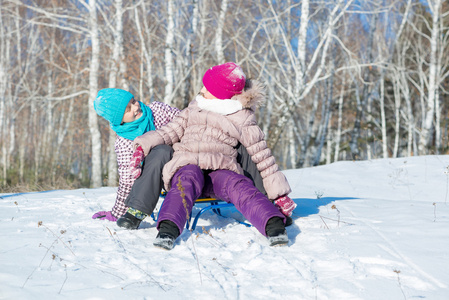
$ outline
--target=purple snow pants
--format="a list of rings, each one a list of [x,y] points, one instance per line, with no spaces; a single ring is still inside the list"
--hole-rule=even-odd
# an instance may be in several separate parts
[[[228,170],[217,170],[204,175],[203,171],[196,165],[187,165],[178,170],[173,177],[171,183],[172,187],[167,193],[159,214],[157,228],[162,220],[169,220],[175,223],[178,227],[180,234],[182,233],[186,222],[192,210],[193,204],[200,196],[209,197],[215,197],[229,203],[233,203],[237,209],[259,232],[266,236],[265,228],[268,220],[273,217],[280,217],[285,221],[285,216],[273,205],[269,199],[256,188],[251,180],[244,176]]]

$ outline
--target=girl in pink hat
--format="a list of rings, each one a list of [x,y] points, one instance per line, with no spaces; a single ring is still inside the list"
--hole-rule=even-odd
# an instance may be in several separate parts
[[[143,150],[145,156],[155,147],[162,144],[173,145],[174,152],[173,157],[164,167],[163,172],[164,185],[168,192],[159,214],[157,227],[159,232],[154,242],[155,246],[171,250],[176,239],[182,232],[195,200],[201,196],[215,197],[233,204],[260,233],[267,237],[270,245],[287,245],[288,239],[285,224],[286,217],[291,214],[296,205],[287,195],[292,191],[283,173],[279,169],[264,139],[264,134],[257,124],[255,114],[255,107],[266,100],[264,87],[256,80],[247,80],[240,66],[231,62],[209,68],[204,75],[203,80],[204,86],[198,96],[171,122],[156,131],[150,131],[134,140],[134,148]],[[262,194],[254,185],[252,181],[243,175],[243,171],[236,159],[237,155],[236,146],[240,143],[245,147],[260,172],[267,195]],[[280,210],[273,205],[270,198],[279,206]]]

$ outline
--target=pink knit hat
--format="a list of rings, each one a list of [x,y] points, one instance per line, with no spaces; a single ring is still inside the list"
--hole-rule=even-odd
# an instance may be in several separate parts
[[[227,63],[220,65],[215,66],[207,70],[203,77],[203,83],[207,90],[214,96],[219,99],[231,99],[234,95],[242,93],[245,86],[246,77],[242,70],[240,66],[232,62],[227,62]]]

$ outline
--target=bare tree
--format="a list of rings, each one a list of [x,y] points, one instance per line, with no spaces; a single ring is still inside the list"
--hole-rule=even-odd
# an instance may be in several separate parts
[[[223,45],[223,31],[225,23],[225,19],[228,5],[228,0],[222,0],[219,13],[217,30],[216,31],[215,46],[215,50],[217,54],[217,63],[221,64],[225,62],[224,50]]]
[[[173,101],[174,77],[174,70],[173,57],[172,53],[174,45],[174,31],[175,27],[174,18],[174,0],[167,0],[167,29],[165,51],[165,78],[166,82],[165,87],[165,95],[164,102],[170,105],[173,105]]]
[[[340,94],[338,104],[338,113],[337,124],[336,137],[335,146],[334,161],[338,161],[339,160],[340,148],[340,144],[342,133],[343,110],[344,98],[345,84],[344,80],[341,86]]]
[[[2,165],[2,185],[5,186],[6,184],[6,176],[9,166],[8,164],[6,144],[7,124],[6,102],[7,84],[7,78],[8,66],[7,62],[9,61],[8,53],[7,49],[9,46],[8,36],[3,18],[3,6],[0,6],[0,126],[1,128],[0,133],[0,137],[2,141],[1,145]]]
[[[429,71],[428,77],[427,100],[425,117],[423,123],[419,144],[419,150],[420,154],[427,153],[427,148],[431,142],[435,126],[435,103],[438,99],[436,97],[440,78],[439,77],[439,70],[437,70],[438,64],[437,57],[439,48],[440,26],[439,19],[441,16],[441,0],[428,0],[427,3],[432,15],[432,24],[427,27],[431,27],[431,35],[429,40],[430,44]]]
[[[113,43],[112,56],[109,77],[109,88],[116,88],[118,83],[120,88],[127,90],[128,86],[124,76],[126,71],[126,65],[124,60],[123,37],[123,0],[114,0],[115,14],[115,26],[111,26],[114,38]],[[116,186],[118,178],[118,171],[115,148],[116,133],[111,129],[109,129],[108,160],[108,186]],[[118,82],[118,77],[120,78],[120,82]]]
[[[193,57],[194,45],[198,31],[198,26],[200,14],[199,13],[199,5],[198,0],[192,0],[193,11],[191,21],[190,29],[188,31],[186,44],[185,49],[185,58],[184,69],[187,73],[184,83],[184,89],[182,97],[184,100],[183,107],[187,106],[190,100],[189,92],[191,91],[192,87],[192,73],[191,71],[193,67],[193,63],[194,55]]]
[[[98,124],[98,118],[93,106],[93,103],[96,97],[98,90],[98,75],[99,65],[100,47],[98,33],[97,11],[96,0],[90,0],[88,3],[83,0],[78,0],[80,4],[81,4],[87,8],[89,12],[89,29],[91,45],[92,49],[89,70],[89,91],[88,112],[89,128],[91,136],[92,160],[92,164],[91,187],[98,187],[102,186],[101,165],[101,137]]]
[[[284,99],[283,112],[277,122],[271,135],[271,139],[270,143],[271,147],[275,147],[278,140],[281,136],[282,131],[285,127],[286,122],[290,119],[295,120],[295,128],[301,128],[301,122],[303,119],[296,108],[301,106],[302,100],[306,98],[320,80],[324,80],[328,75],[323,72],[326,69],[328,49],[333,37],[332,33],[338,23],[342,18],[353,1],[339,1],[332,5],[328,15],[321,35],[317,44],[306,63],[304,61],[304,45],[300,44],[296,56],[294,53],[291,42],[287,39],[287,35],[283,27],[277,11],[270,2],[269,7],[275,21],[275,26],[277,27],[276,34],[280,38],[282,47],[286,50],[289,64],[294,65],[295,76],[296,80],[296,86],[287,88],[288,93]],[[304,37],[306,34],[309,20],[309,3],[302,2],[305,17],[300,26],[299,41],[304,42]],[[300,167],[304,162],[304,158],[308,155],[301,153],[298,162],[295,166]],[[285,72],[285,67],[280,60],[278,67]],[[304,143],[309,139],[302,139],[298,136],[296,138]],[[265,30],[268,35],[272,35],[267,26]],[[279,47],[273,48],[273,51],[278,51]],[[289,78],[289,74],[285,74],[285,78]],[[302,149],[309,149],[303,145]],[[278,88],[284,83],[279,83]],[[328,8],[321,8],[324,11]]]
[[[151,35],[149,25],[147,18],[147,7],[145,1],[141,1],[140,5],[140,9],[142,17],[142,22],[140,19],[138,6],[134,6],[134,16],[136,27],[137,33],[139,37],[140,44],[141,50],[141,55],[140,74],[139,89],[140,99],[145,99],[144,95],[148,95],[150,103],[154,97],[153,74],[152,70],[153,70],[152,66],[153,52],[151,44]],[[145,81],[148,88],[144,92],[143,84]],[[145,75],[144,68],[146,71],[146,77]]]
[[[232,60],[241,64],[248,76],[266,83],[267,103],[257,111],[259,122],[275,155],[283,167],[302,167],[356,157],[360,159],[448,152],[445,141],[449,126],[447,118],[449,107],[449,5],[443,0],[330,1],[290,0],[283,1],[191,0],[152,1],[144,0],[64,1],[60,0],[3,0],[0,9],[0,179],[1,187],[21,181],[54,184],[59,177],[73,180],[73,186],[102,186],[101,174],[108,172],[108,185],[114,185],[116,167],[108,164],[116,161],[113,149],[114,133],[108,138],[109,129],[104,122],[99,123],[91,104],[98,90],[104,86],[129,89],[148,102],[156,100],[180,107],[185,106],[201,85],[201,76],[210,65]],[[101,155],[111,155],[101,163]]]

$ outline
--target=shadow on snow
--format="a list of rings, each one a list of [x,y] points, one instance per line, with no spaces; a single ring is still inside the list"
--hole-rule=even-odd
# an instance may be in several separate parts
[[[295,221],[302,218],[318,214],[321,206],[322,208],[333,202],[347,200],[353,200],[359,198],[349,197],[324,197],[320,198],[295,198],[291,199],[297,204],[292,216],[293,220],[293,224],[286,228],[291,244],[296,242],[296,238],[300,233],[301,231]],[[247,222],[247,221],[235,207],[227,207],[221,209],[221,215],[217,215],[211,210],[202,214],[196,228],[193,232],[207,232],[211,229],[217,229],[226,227],[230,224],[238,222],[238,223]],[[205,207],[205,204],[196,204],[192,210],[192,216],[191,223],[201,209]],[[156,226],[151,219],[151,224],[147,222],[142,222],[140,228],[148,228]],[[191,234],[188,230],[184,230],[180,238],[187,241]],[[201,220],[203,220],[211,219],[209,225],[203,226]]]
[[[349,197],[323,197],[318,199],[316,198],[295,198],[293,199],[297,205],[296,209],[294,211],[293,218],[296,219],[303,217],[306,217],[311,215],[318,214],[320,207],[325,206],[333,202],[347,200],[353,200],[359,198]]]

